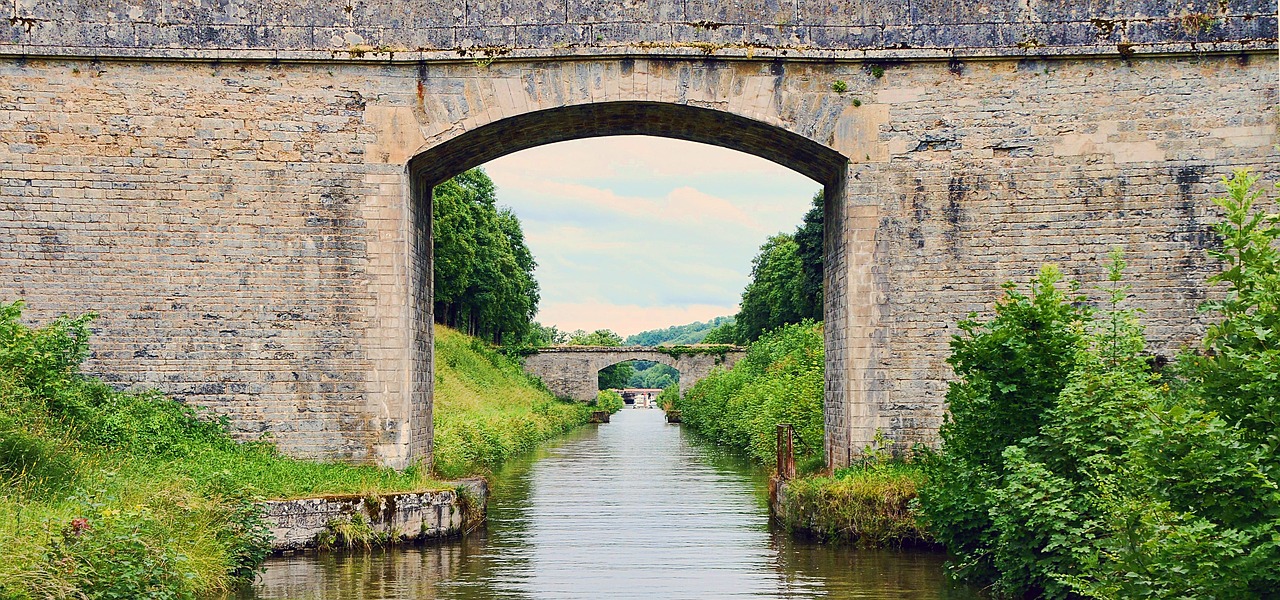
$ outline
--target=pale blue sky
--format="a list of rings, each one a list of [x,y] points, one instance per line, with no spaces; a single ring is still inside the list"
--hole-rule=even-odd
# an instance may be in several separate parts
[[[497,185],[498,204],[511,206],[523,222],[526,240],[539,264],[536,274],[542,290],[538,321],[564,330],[610,328],[623,335],[735,313],[749,275],[751,259],[768,236],[796,228],[820,185],[790,170],[760,158],[718,147],[662,138],[621,136],[571,141],[534,148],[492,161],[484,167]]]

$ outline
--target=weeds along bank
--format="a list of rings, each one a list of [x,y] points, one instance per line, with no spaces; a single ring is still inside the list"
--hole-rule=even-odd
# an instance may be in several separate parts
[[[452,488],[416,468],[399,471],[377,467],[303,461],[283,457],[267,442],[240,444],[228,437],[223,424],[154,392],[124,393],[78,373],[88,350],[90,317],[62,318],[37,329],[20,324],[21,303],[0,305],[0,549],[0,598],[139,598],[176,599],[202,597],[229,588],[252,576],[269,551],[269,537],[257,501],[341,494],[371,494]],[[444,434],[439,446],[449,477],[481,473],[515,451],[586,421],[587,408],[557,402],[516,369],[512,362],[455,332],[441,330],[443,398],[437,405],[437,431]]]
[[[696,384],[681,399],[672,387],[657,399],[660,407],[678,409],[683,424],[711,441],[742,452],[761,465],[772,466],[776,457],[777,425],[785,423],[794,427],[794,448],[801,477],[787,484],[779,516],[787,527],[836,542],[875,546],[928,543],[928,537],[917,523],[912,503],[921,475],[919,468],[883,457],[828,475],[816,473],[824,468],[824,354],[822,324],[808,321],[769,331],[749,346],[747,356],[730,370],[718,370]]]
[[[557,400],[540,382],[523,372],[518,362],[475,339],[443,326],[436,325],[436,376],[434,402],[434,471],[442,477],[453,478],[489,472],[511,456],[532,450],[540,443],[588,422],[593,406]]]

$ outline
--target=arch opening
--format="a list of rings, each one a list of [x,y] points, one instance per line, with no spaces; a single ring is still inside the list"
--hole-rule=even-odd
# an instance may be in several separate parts
[[[458,174],[508,154],[555,143],[579,139],[618,136],[653,136],[711,145],[759,157],[785,167],[822,185],[827,226],[823,235],[823,255],[831,257],[842,237],[843,202],[849,158],[821,143],[777,125],[718,110],[676,103],[626,101],[583,104],[540,110],[504,118],[470,130],[428,148],[407,161],[410,197],[408,202],[411,321],[416,322],[411,339],[414,395],[414,430],[426,432],[424,443],[417,445],[417,452],[431,456],[431,386],[434,374],[432,328],[433,317],[432,194],[435,186]],[[675,359],[660,360],[638,355],[610,360],[610,365],[636,359],[666,364],[679,372],[678,386],[682,393],[711,368],[693,368],[698,373],[686,373]],[[833,316],[833,295],[827,293],[823,313],[828,319]],[[594,389],[599,370],[609,364],[600,364],[589,375]],[[837,328],[828,326],[828,344],[840,334]],[[826,260],[826,279],[830,280],[835,261]],[[842,394],[844,386],[827,384],[829,398],[833,389]]]

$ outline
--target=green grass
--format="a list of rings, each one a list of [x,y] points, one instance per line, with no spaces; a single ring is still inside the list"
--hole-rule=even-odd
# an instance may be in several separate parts
[[[378,467],[296,460],[280,455],[269,442],[237,443],[227,433],[223,423],[154,392],[127,393],[78,373],[88,348],[88,317],[61,318],[39,329],[20,324],[22,304],[0,304],[0,549],[0,599],[73,598],[196,598],[227,589],[252,575],[268,551],[265,528],[256,501],[333,494],[366,494],[451,488],[419,467],[400,471]],[[461,335],[441,328],[435,420],[439,474],[452,477],[486,472],[507,457],[587,421],[588,408],[555,400],[508,359]]]
[[[933,545],[932,539],[917,520],[914,505],[917,487],[923,482],[923,471],[913,464],[896,461],[890,461],[838,470],[831,476],[808,476],[788,482],[786,488],[786,514],[782,521],[789,529],[813,535],[830,542],[870,547]]]
[[[516,361],[489,348],[477,340],[443,326],[437,326],[435,340],[437,353],[434,410],[434,471],[442,477],[450,478],[490,472],[509,457],[533,450],[542,442],[588,422],[591,408],[579,403],[559,401],[535,379],[525,374]]]

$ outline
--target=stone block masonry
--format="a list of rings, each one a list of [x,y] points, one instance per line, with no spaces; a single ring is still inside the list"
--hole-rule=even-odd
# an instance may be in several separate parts
[[[947,341],[960,317],[989,310],[1005,280],[1026,281],[1046,261],[1087,283],[1102,282],[1106,252],[1122,246],[1155,352],[1169,354],[1198,335],[1206,322],[1194,308],[1215,291],[1205,286],[1217,181],[1236,166],[1278,176],[1276,14],[1273,2],[914,2],[790,3],[727,7],[657,1],[641,9],[523,1],[422,6],[375,1],[355,5],[224,2],[118,4],[38,0],[13,4],[0,34],[0,300],[26,299],[32,320],[92,310],[100,313],[89,370],[122,386],[149,386],[226,416],[241,438],[271,437],[289,454],[404,466],[430,457],[432,388],[430,190],[438,181],[503,154],[561,140],[600,135],[658,135],[724,146],[775,160],[826,186],[827,452],[832,465],[844,465],[882,430],[899,443],[932,442],[945,407]]]
[[[272,549],[278,552],[315,548],[319,536],[326,533],[333,523],[361,519],[370,530],[388,538],[392,542],[416,542],[430,539],[463,535],[468,524],[483,522],[488,489],[484,479],[472,479],[460,481],[458,489],[448,490],[363,496],[335,496],[264,502],[261,506],[272,537]],[[468,497],[464,498],[459,490],[464,490]]]
[[[587,402],[594,400],[598,393],[598,374],[601,369],[626,361],[641,360],[660,363],[674,368],[679,374],[679,389],[682,394],[687,391],[698,381],[706,377],[717,367],[729,369],[746,354],[743,348],[735,348],[722,354],[690,353],[673,356],[656,348],[644,347],[556,346],[542,349],[525,359],[524,368],[527,373],[539,377],[551,392],[561,398]]]

